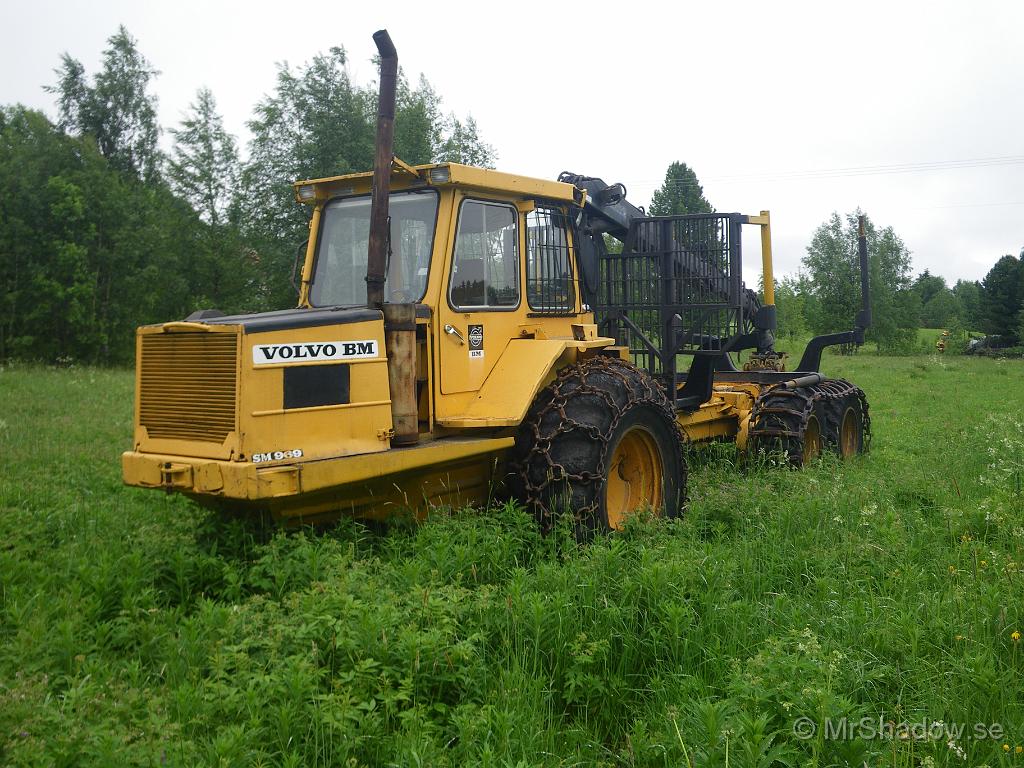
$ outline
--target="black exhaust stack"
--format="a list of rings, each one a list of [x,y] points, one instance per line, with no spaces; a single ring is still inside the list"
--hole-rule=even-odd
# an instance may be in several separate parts
[[[861,284],[861,309],[858,311],[852,331],[822,335],[812,338],[807,345],[796,370],[802,372],[815,372],[819,370],[822,350],[830,346],[845,344],[863,345],[865,341],[865,331],[872,324],[869,282],[869,266],[865,220],[865,216],[861,215],[858,222],[858,250]]]
[[[396,50],[387,31],[381,30],[374,33],[373,38],[380,55],[380,81],[374,174],[372,187],[371,210],[366,281],[367,285],[367,306],[372,309],[382,309],[384,302],[384,287],[389,236],[388,207],[393,150],[393,139],[398,62]]]
[[[862,340],[858,343],[863,343],[863,331],[870,327],[872,321],[869,284],[869,267],[866,236],[865,218],[862,214],[859,218],[858,248],[860,268],[862,303],[861,309],[856,318],[855,326],[860,333]]]

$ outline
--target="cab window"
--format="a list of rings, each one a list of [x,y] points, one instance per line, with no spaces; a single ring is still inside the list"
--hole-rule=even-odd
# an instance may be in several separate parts
[[[450,304],[457,309],[490,309],[513,308],[518,306],[520,298],[518,266],[518,252],[517,209],[507,204],[473,200],[465,200],[460,207],[449,292]]]
[[[368,245],[370,226],[371,200],[369,196],[333,199],[324,206],[317,256],[310,294],[311,303],[315,306],[349,306],[365,304]],[[433,244],[438,204],[438,193],[431,191],[393,192],[389,197],[390,245],[384,294],[386,302],[415,302],[421,300],[425,292]]]
[[[529,306],[535,313],[566,313],[575,310],[575,292],[570,260],[566,218],[563,212],[557,208],[539,207],[527,214],[526,292]]]

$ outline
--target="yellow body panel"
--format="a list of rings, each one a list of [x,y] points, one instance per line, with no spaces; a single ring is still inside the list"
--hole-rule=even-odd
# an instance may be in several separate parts
[[[677,421],[688,442],[700,442],[718,439],[733,439],[741,450],[745,449],[749,424],[749,418],[754,402],[764,387],[758,384],[736,383],[715,384],[713,397],[692,413],[682,412],[677,413]]]
[[[300,450],[303,458],[312,459],[387,451],[391,417],[386,359],[383,355],[383,321],[362,322],[247,334],[241,325],[169,324],[138,329],[139,366],[137,371],[135,450],[148,453],[204,458],[249,460],[256,454]],[[284,370],[304,367],[318,363],[254,364],[254,347],[295,343],[319,343],[359,339],[376,341],[378,357],[350,361],[348,403],[304,408],[284,409]],[[199,346],[220,338],[230,340],[234,370],[231,408],[234,427],[221,442],[201,433],[189,440],[193,425],[211,414],[210,398],[228,388],[226,374],[219,374],[228,364],[195,351]],[[143,348],[158,344],[159,366],[149,363]],[[143,407],[151,399],[152,422],[164,428],[155,432]],[[221,375],[225,383],[212,390],[208,380],[214,375]],[[288,459],[270,459],[262,464],[283,463]],[[163,391],[150,395],[161,384]]]
[[[388,442],[379,436],[391,428],[391,415],[382,321],[334,326],[326,326],[243,335],[242,350],[243,373],[241,418],[247,423],[246,442],[249,454],[284,449],[301,448],[304,458],[314,459],[372,453],[387,450]],[[353,360],[347,363],[351,369],[349,403],[284,410],[283,405],[283,365],[253,365],[253,347],[259,345],[334,341],[334,340],[372,339],[377,341],[379,354],[376,358]],[[286,366],[292,368],[319,364],[309,363]]]
[[[439,336],[438,362],[440,390],[440,396],[476,391],[480,389],[499,359],[503,356],[512,336],[518,329],[521,318],[515,312],[478,312],[456,313],[446,308],[439,313],[442,332]],[[482,354],[474,357],[470,355],[469,342],[470,326],[484,326]],[[447,332],[446,326],[455,330],[460,336]]]
[[[580,353],[607,346],[614,340],[602,338],[579,342],[565,339],[539,339],[530,338],[509,340],[504,352],[484,383],[460,412],[445,415],[439,418],[440,425],[451,428],[494,427],[513,427],[521,423],[536,395],[553,377],[557,369],[576,361]]]
[[[522,213],[518,215],[518,240],[516,244],[519,266],[520,297],[517,307],[462,310],[454,308],[449,301],[449,282],[453,279],[451,255],[455,250],[458,212],[465,200],[514,205],[522,199],[500,187],[479,195],[472,191],[459,191],[450,201],[452,213],[445,231],[444,251],[447,257],[445,268],[433,270],[438,278],[428,285],[427,294],[436,310],[437,366],[440,399],[439,414],[452,412],[453,406],[459,413],[465,408],[459,400],[451,401],[443,396],[478,391],[505,350],[506,345],[521,335],[521,326],[530,319],[547,334],[571,337],[570,325],[576,318],[529,318],[530,311],[523,287],[526,245]],[[469,326],[483,326],[483,348],[480,356],[470,354]],[[474,171],[476,176],[498,173],[455,165],[458,170]],[[510,177],[508,184],[521,179],[523,187],[529,187],[526,181],[541,181],[502,174],[497,175]],[[579,292],[577,288],[574,310],[579,311]],[[439,226],[438,241],[443,236]]]

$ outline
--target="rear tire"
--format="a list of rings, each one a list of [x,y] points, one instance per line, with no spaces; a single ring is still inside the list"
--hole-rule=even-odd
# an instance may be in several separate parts
[[[778,390],[767,392],[759,398],[752,413],[748,454],[755,456],[759,455],[782,454],[789,465],[795,468],[806,466],[819,457],[825,444],[823,415],[814,403],[794,395],[794,390]]]
[[[529,507],[544,532],[549,532],[560,515],[572,514],[575,539],[586,542],[596,533],[622,528],[629,516],[649,507],[657,516],[677,517],[685,499],[686,470],[681,436],[674,413],[660,385],[646,373],[619,358],[595,357],[562,370],[556,379],[537,396],[517,434],[512,460],[512,483],[520,499]]]
[[[817,414],[811,414],[804,428],[802,440],[802,448],[801,465],[805,466],[819,458],[822,452],[823,441],[821,424]]]
[[[860,399],[855,396],[847,396],[838,402],[838,407],[834,409],[834,426],[829,430],[834,436],[834,441],[830,441],[830,446],[842,459],[850,459],[864,452],[865,444],[863,409]]]
[[[790,466],[799,468],[810,463],[827,450],[836,453],[846,460],[866,451],[870,434],[870,424],[867,414],[867,402],[862,390],[843,380],[830,380],[806,388],[789,389],[781,387],[767,390],[759,397],[751,414],[748,451],[752,455],[782,452]]]

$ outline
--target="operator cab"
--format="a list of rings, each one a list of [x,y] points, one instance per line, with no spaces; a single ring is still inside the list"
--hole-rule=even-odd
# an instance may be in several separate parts
[[[451,163],[411,167],[396,159],[391,169],[388,209],[390,224],[383,296],[385,304],[416,304],[416,356],[419,433],[422,438],[434,434],[437,427],[460,422],[488,377],[508,375],[494,368],[512,343],[523,338],[574,339],[573,324],[594,322],[580,291],[581,279],[576,261],[573,225],[587,194],[571,183],[536,179]],[[366,307],[373,174],[363,173],[296,183],[296,200],[312,206],[311,237],[307,248],[299,305],[306,308]]]

